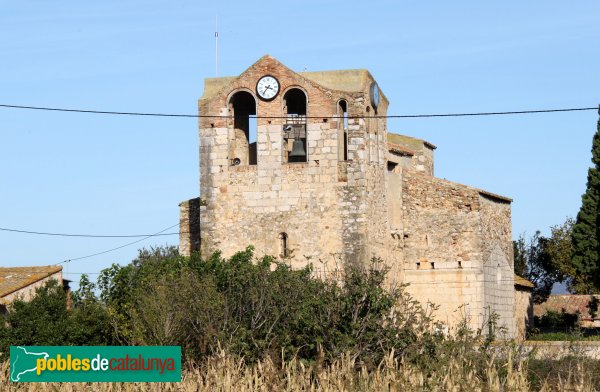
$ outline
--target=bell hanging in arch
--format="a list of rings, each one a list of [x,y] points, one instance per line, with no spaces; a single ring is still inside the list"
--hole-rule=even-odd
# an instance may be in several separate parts
[[[306,151],[305,151],[303,142],[300,140],[294,140],[293,143],[292,150],[289,155],[291,157],[301,157],[306,156]]]

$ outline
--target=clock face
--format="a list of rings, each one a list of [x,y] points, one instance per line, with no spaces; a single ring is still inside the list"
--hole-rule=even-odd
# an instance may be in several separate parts
[[[271,100],[275,98],[279,91],[280,87],[278,80],[274,76],[267,75],[260,78],[257,84],[256,89],[258,95],[261,99],[266,100]]]
[[[373,82],[370,87],[370,96],[371,104],[375,110],[376,109],[378,108],[380,95],[379,88],[377,84],[378,83]]]

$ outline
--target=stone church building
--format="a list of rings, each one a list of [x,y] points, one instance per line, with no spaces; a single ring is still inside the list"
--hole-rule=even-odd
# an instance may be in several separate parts
[[[266,254],[284,258],[297,268],[311,262],[317,272],[332,274],[346,263],[366,263],[373,257],[381,258],[390,269],[390,283],[409,283],[408,291],[418,300],[439,305],[438,318],[451,325],[466,317],[473,329],[485,326],[491,312],[498,315],[497,325],[506,327],[509,337],[520,334],[515,330],[515,299],[511,221],[511,199],[479,189],[434,177],[434,145],[424,140],[392,133],[386,126],[386,115],[389,102],[368,70],[350,70],[315,72],[295,72],[270,56],[264,56],[238,76],[205,79],[204,93],[199,102],[200,172],[200,197],[181,203],[180,252],[186,254],[199,249],[204,256],[220,249],[225,257],[253,244],[258,256]]]

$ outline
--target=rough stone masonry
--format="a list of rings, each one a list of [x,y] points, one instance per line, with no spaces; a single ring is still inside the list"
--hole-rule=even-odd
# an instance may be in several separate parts
[[[439,305],[437,317],[451,327],[465,317],[472,328],[486,328],[491,314],[498,315],[497,326],[505,327],[509,337],[515,336],[515,304],[510,199],[481,190],[434,177],[434,145],[422,140],[388,132],[385,116],[389,102],[367,70],[351,70],[296,73],[267,54],[237,77],[206,78],[204,93],[199,102],[199,121],[200,151],[200,197],[181,203],[180,252],[186,255],[198,250],[205,256],[219,249],[226,257],[253,244],[258,256],[266,254],[284,258],[297,268],[311,263],[321,276],[331,275],[348,263],[367,263],[374,257],[381,258],[390,269],[389,284],[408,283],[408,291],[421,302]],[[266,76],[272,77],[265,93],[275,97],[263,98],[258,82]]]

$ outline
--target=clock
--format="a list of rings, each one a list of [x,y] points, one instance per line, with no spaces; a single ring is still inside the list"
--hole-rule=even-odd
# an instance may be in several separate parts
[[[265,75],[258,80],[256,87],[256,91],[259,97],[264,100],[269,101],[276,97],[280,89],[280,85],[278,80],[274,77],[270,75]]]
[[[376,111],[379,104],[380,97],[380,93],[379,88],[376,82],[372,82],[371,86],[370,87],[370,101],[372,106]]]

